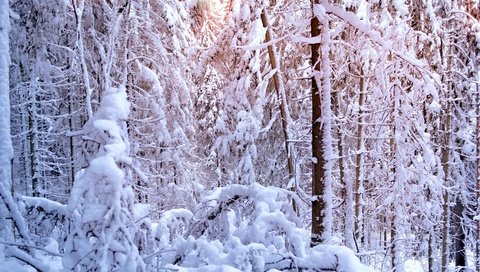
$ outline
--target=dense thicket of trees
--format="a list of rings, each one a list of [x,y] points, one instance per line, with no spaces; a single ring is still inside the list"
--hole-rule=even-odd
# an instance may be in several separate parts
[[[354,272],[365,268],[354,258],[379,271],[406,271],[415,260],[427,271],[444,271],[450,266],[480,270],[479,172],[480,54],[480,15],[477,1],[459,0],[364,1],[292,0],[273,1],[253,0],[130,0],[16,1],[0,0],[0,261],[17,271],[28,265],[40,271],[58,270],[79,271],[149,271],[206,266],[221,270],[232,266],[242,271],[343,269]]]

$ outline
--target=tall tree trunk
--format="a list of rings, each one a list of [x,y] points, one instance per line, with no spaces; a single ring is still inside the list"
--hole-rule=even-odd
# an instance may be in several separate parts
[[[277,70],[273,76],[273,80],[277,96],[280,101],[280,109],[282,128],[284,136],[285,148],[287,156],[288,174],[288,182],[291,187],[290,189],[294,192],[296,191],[297,184],[295,180],[295,167],[293,155],[295,154],[294,147],[290,141],[289,125],[291,122],[291,118],[288,107],[283,79],[280,73],[280,69],[278,53],[274,44],[272,44],[267,46],[269,56],[270,64],[273,70]],[[262,10],[261,17],[263,27],[266,28],[265,39],[267,43],[271,41],[273,37],[271,27],[268,16],[265,9]],[[294,210],[297,211],[296,202],[292,198],[292,205]]]
[[[436,258],[437,260],[436,252],[438,252],[436,249],[436,241],[437,237],[436,234],[437,226],[433,225],[429,227],[428,232],[428,237],[427,241],[428,245],[427,254],[428,272],[436,272],[435,268]],[[426,103],[424,103],[422,111],[423,119],[424,117],[424,122],[425,124],[429,124],[431,122],[432,116],[428,113],[427,108],[428,107]],[[432,202],[432,193],[430,189],[431,188],[427,188],[426,197],[428,202]],[[424,132],[428,134],[428,130],[426,126]]]
[[[331,238],[332,222],[332,209],[331,205],[332,199],[332,158],[333,153],[331,129],[331,70],[329,58],[330,46],[329,20],[324,14],[321,18],[317,17],[315,5],[319,5],[320,0],[312,0],[312,11],[315,13],[311,20],[311,37],[317,37],[321,36],[321,43],[316,43],[311,45],[312,77],[312,86],[311,90],[312,100],[312,156],[314,160],[313,164],[312,179],[312,193],[313,197],[312,206],[312,233],[311,242],[313,245],[321,243],[329,243]]]
[[[438,245],[437,244],[437,235],[436,235],[438,228],[438,226],[432,225],[428,231],[428,248],[427,252],[428,268],[428,272],[433,272],[438,271],[438,268],[436,264],[437,262]],[[429,188],[427,191],[427,197],[428,201],[432,201],[432,193]]]
[[[444,140],[441,151],[441,161],[443,169],[444,179],[444,185],[447,189],[449,185],[449,163],[450,155],[451,133],[450,123],[451,121],[451,98],[450,93],[452,89],[449,84],[449,88],[447,98],[447,104],[445,116],[445,121],[443,122]],[[443,220],[442,233],[441,263],[441,271],[445,272],[448,264],[448,243],[450,215],[449,208],[449,193],[446,189],[443,196],[443,212],[442,216]]]
[[[457,194],[457,200],[456,198],[455,206],[453,212],[453,223],[455,228],[454,245],[455,259],[455,263],[456,269],[462,269],[458,271],[461,271],[466,267],[467,263],[466,259],[465,242],[466,237],[464,229],[463,220],[464,206],[461,200],[461,196]]]
[[[396,143],[395,139],[396,123],[396,102],[395,97],[396,99],[396,92],[392,92],[390,101],[392,101],[390,114],[389,118],[389,122],[391,130],[391,133],[389,141],[390,152],[392,160],[392,164],[389,170],[389,183],[395,183],[396,171]],[[390,244],[391,254],[392,258],[391,259],[392,268],[394,268],[396,260],[395,257],[395,239],[394,241],[396,235],[394,222],[395,220],[395,215],[394,212],[389,222],[390,228]],[[387,223],[385,226],[386,230],[385,231],[385,242],[388,234],[387,227]],[[391,61],[393,56],[389,55],[387,60]],[[392,204],[391,211],[394,207]]]
[[[37,135],[36,134],[36,123],[34,118],[36,118],[36,102],[35,93],[31,93],[30,96],[31,96],[30,107],[28,111],[28,127],[29,135],[28,133],[29,141],[29,167],[31,182],[31,194],[36,197],[41,195],[39,195],[40,190],[38,182],[36,154],[37,149],[35,144]]]
[[[390,149],[393,162],[390,169],[392,186],[392,194],[394,201],[391,205],[392,215],[390,225],[391,223],[390,235],[391,243],[392,265],[392,270],[396,272],[399,271],[403,271],[404,249],[404,237],[401,236],[404,234],[403,222],[405,202],[404,201],[405,186],[404,169],[401,150],[402,150],[402,133],[405,129],[403,125],[401,106],[405,102],[401,100],[401,80],[395,72],[393,73],[393,90],[391,100],[393,104],[391,108],[390,123],[391,128]],[[400,70],[399,63],[396,61],[394,71],[399,71]],[[392,61],[392,55],[388,55],[388,60]]]
[[[91,105],[93,89],[91,88],[90,79],[85,57],[84,40],[84,36],[83,23],[82,19],[85,6],[85,0],[80,0],[78,1],[71,1],[74,7],[74,11],[76,20],[76,24],[77,38],[76,46],[78,46],[79,54],[79,58],[82,70],[83,79],[83,83],[86,89],[86,108],[89,120],[93,116],[92,103]]]
[[[392,208],[393,214],[391,224],[391,231],[390,235],[391,240],[392,260],[392,265],[393,271],[403,271],[401,256],[403,252],[401,232],[401,220],[403,205],[401,200],[403,191],[403,181],[400,173],[401,169],[401,164],[398,139],[399,137],[400,122],[399,118],[400,96],[400,86],[394,86],[394,96],[393,101],[394,101],[391,119],[392,124],[392,133],[390,141],[390,146],[393,157],[393,164],[391,169],[393,176],[393,194],[395,201]]]
[[[434,264],[435,258],[433,254],[434,242],[434,232],[432,229],[429,234],[428,243],[428,272],[434,272]]]
[[[311,61],[313,69],[311,93],[312,97],[312,157],[314,158],[312,176],[312,194],[314,198],[312,205],[312,244],[314,245],[318,244],[322,241],[321,236],[324,231],[324,215],[325,203],[322,196],[324,191],[324,168],[325,162],[323,150],[323,140],[324,136],[320,121],[322,117],[321,95],[319,91],[318,81],[320,81],[317,74],[319,74],[321,70],[319,51],[320,47],[319,43],[311,44]],[[317,16],[313,16],[311,20],[311,37],[317,37],[321,35],[320,22]],[[314,9],[314,5],[318,5],[320,1],[318,0],[312,0],[312,10]]]
[[[476,180],[477,198],[477,214],[480,214],[480,158],[480,118],[477,117],[480,116],[480,90],[479,85],[480,84],[476,83],[476,92],[477,96],[476,107],[476,114],[477,118],[476,129],[477,144],[476,155],[477,155],[476,174],[477,182]],[[475,263],[476,271],[480,271],[480,217],[477,221],[477,225],[476,228],[477,234],[475,246]]]
[[[74,158],[75,154],[74,136],[70,136],[68,141],[69,151],[68,151],[70,167],[69,171],[70,171],[68,178],[66,194],[68,196],[73,185],[74,180],[75,176],[75,171],[76,167]],[[69,94],[68,97],[68,115],[69,113],[68,123],[70,131],[73,131],[77,128],[74,128],[74,123],[73,116],[74,112],[73,107],[73,97],[72,99],[73,94]]]
[[[351,179],[346,179],[345,176],[344,152],[343,145],[344,145],[342,132],[340,126],[341,128],[341,123],[337,121],[336,128],[336,132],[338,143],[338,149],[339,181],[343,187],[342,192],[342,197],[344,201],[344,210],[345,214],[344,218],[344,233],[345,245],[353,250],[355,246],[354,237],[354,223],[353,194],[353,187]],[[337,119],[340,119],[340,104],[339,91],[334,91],[336,92],[332,92],[332,97],[334,113]]]
[[[357,140],[356,146],[355,185],[355,238],[359,247],[357,250],[359,250],[363,244],[364,240],[363,229],[363,200],[362,198],[364,189],[363,180],[363,136],[363,109],[362,111],[364,96],[364,83],[363,72],[361,69],[361,75],[360,80],[358,102],[357,130],[356,138]]]
[[[10,29],[9,16],[9,5],[7,0],[0,0],[0,186],[2,186],[0,189],[2,199],[7,197],[11,197],[11,195],[7,196],[13,190],[12,181],[11,160],[13,157],[13,148],[10,131],[10,99],[9,95],[10,91],[9,74],[10,56],[9,51],[9,37],[8,33]],[[13,228],[10,228],[11,224],[6,220],[6,216],[4,216],[8,210],[4,210],[4,207],[0,206],[0,211],[2,215],[0,218],[0,237],[3,237],[8,240],[13,233]]]

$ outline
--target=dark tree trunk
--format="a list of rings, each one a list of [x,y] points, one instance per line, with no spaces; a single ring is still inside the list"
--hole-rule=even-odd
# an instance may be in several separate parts
[[[453,218],[455,231],[454,240],[455,262],[455,266],[461,270],[457,270],[462,272],[466,265],[466,261],[465,242],[466,236],[464,231],[463,222],[462,217],[463,219],[464,206],[461,201],[460,197],[457,197],[456,204],[455,203]]]
[[[324,179],[324,172],[325,160],[323,152],[323,141],[324,137],[320,122],[322,115],[321,97],[318,84],[319,79],[320,67],[319,55],[320,43],[311,44],[311,59],[313,70],[311,93],[312,97],[312,157],[316,160],[313,162],[312,181],[312,194],[314,198],[312,205],[312,236],[311,240],[312,246],[321,243],[321,236],[324,231],[324,213],[325,203],[322,197],[325,188]],[[320,36],[321,32],[319,19],[314,15],[311,20],[311,36],[314,37]],[[313,9],[313,5],[319,4],[319,0],[312,0],[312,11]]]

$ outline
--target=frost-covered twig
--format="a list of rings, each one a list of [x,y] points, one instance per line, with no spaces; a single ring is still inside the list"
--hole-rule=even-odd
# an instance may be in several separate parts
[[[208,221],[211,221],[216,219],[223,211],[223,210],[227,208],[236,202],[242,199],[243,197],[239,195],[234,195],[229,199],[225,201],[220,202],[214,209],[207,214],[206,218],[198,222],[192,228],[190,232],[190,233],[194,234],[195,233],[199,233],[204,234],[208,228]]]
[[[46,272],[50,271],[50,268],[40,261],[31,256],[24,251],[17,249],[19,248],[13,247],[8,247],[5,251],[5,255],[8,256],[15,258],[19,260],[32,267],[38,271],[42,272]]]
[[[98,249],[93,248],[95,249],[92,249],[86,253],[81,257],[79,258],[75,264],[71,267],[70,271],[74,271],[75,267],[79,265],[81,261],[96,250]]]
[[[64,217],[68,217],[69,216],[69,212],[66,205],[60,203],[52,200],[41,197],[40,197],[18,196],[19,200],[23,201],[28,208],[34,208],[41,209],[43,212],[48,213],[55,213]]]
[[[0,240],[0,244],[2,244],[10,246],[14,246],[20,248],[31,248],[39,250],[45,252],[50,255],[58,257],[62,257],[64,255],[62,254],[56,253],[39,246],[31,245],[16,243],[9,242],[3,241]]]
[[[163,250],[157,251],[148,255],[143,257],[143,259],[144,261],[157,255],[161,254],[165,252],[174,252],[178,250],[176,249],[167,249]]]

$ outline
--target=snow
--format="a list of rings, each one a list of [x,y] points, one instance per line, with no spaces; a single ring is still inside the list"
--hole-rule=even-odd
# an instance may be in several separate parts
[[[310,262],[310,267],[330,268],[335,268],[336,271],[352,271],[363,272],[374,271],[369,268],[363,265],[351,250],[347,248],[342,246],[324,245],[320,245],[312,248],[312,256]]]
[[[435,113],[440,113],[441,111],[441,106],[437,101],[433,100],[428,106],[429,113],[430,112]]]
[[[6,175],[8,175],[8,170],[4,168],[13,156],[13,149],[10,134],[10,101],[9,94],[10,90],[9,79],[9,67],[10,63],[9,44],[9,40],[8,33],[10,29],[9,14],[8,1],[2,0],[0,8],[0,117],[0,157],[2,168],[2,181],[6,181]]]
[[[121,86],[117,88],[111,88],[106,91],[103,99],[102,100],[102,104],[101,109],[96,115],[97,119],[104,120],[110,120],[114,121],[119,120],[126,120],[130,112],[130,103],[128,102],[127,95],[125,88],[125,86]]]
[[[318,4],[314,4],[313,7],[313,16],[315,16],[321,18],[325,17],[326,15],[326,11],[323,5]]]
[[[62,72],[59,83],[46,76],[32,75],[32,82],[39,86],[74,92],[74,115],[69,116],[66,102],[62,112],[45,119],[45,131],[9,115],[11,111],[24,111],[28,120],[29,103],[10,105],[9,96],[24,92],[25,67],[43,57],[43,47],[24,48],[14,41],[10,49],[7,35],[8,1],[0,0],[0,242],[0,271],[35,271],[14,258],[19,258],[50,270],[197,271],[278,271],[303,270],[369,271],[352,250],[337,244],[355,248],[363,261],[383,270],[391,270],[392,255],[396,257],[396,269],[415,272],[425,271],[427,250],[440,257],[440,227],[444,192],[457,194],[473,208],[476,200],[465,187],[474,187],[476,152],[476,76],[471,76],[475,50],[461,48],[469,42],[480,44],[480,26],[458,13],[431,1],[424,1],[421,26],[410,27],[408,0],[393,0],[388,7],[382,1],[345,1],[340,5],[324,0],[312,7],[308,1],[225,1],[194,0],[182,1],[127,1],[134,11],[128,24],[116,24],[111,32],[97,33],[109,19],[111,10],[92,7],[92,1],[74,1],[78,22],[63,21],[73,19],[72,4],[60,1],[69,17],[56,16],[59,24],[67,24],[58,40],[48,42],[48,62],[32,66],[38,69],[53,67]],[[62,204],[44,197],[21,196],[32,177],[10,172],[12,154],[10,118],[24,146],[14,151],[23,154],[14,163],[19,170],[29,172],[29,129],[35,134],[44,131],[66,160],[47,157],[61,167],[48,170],[69,179],[58,193],[55,182],[45,177],[47,189],[65,199],[74,171],[78,170],[68,203]],[[322,115],[317,121],[324,131],[325,191],[313,197],[301,190],[311,189],[311,164],[320,158],[311,158],[309,80],[313,76],[321,89]],[[323,239],[328,243],[311,248],[310,206],[313,199],[326,199]],[[194,37],[189,34],[191,21],[184,7],[193,13],[202,8],[206,28],[217,23],[211,31],[214,40],[200,46],[204,27]],[[453,185],[443,183],[441,156],[445,134],[452,130],[451,160]],[[355,216],[353,209],[354,156],[361,154],[358,192],[361,196],[357,204],[366,207]],[[452,127],[445,130],[438,114],[444,115],[449,81],[455,85],[451,111]],[[309,74],[309,44],[321,44],[321,69]],[[307,37],[312,14],[322,21],[322,36]],[[355,118],[360,112],[364,113],[361,143],[355,144]],[[357,103],[358,68],[365,78],[364,103]],[[39,25],[50,18],[41,5],[56,5],[56,1],[38,1]],[[72,138],[62,138],[62,129],[85,124]],[[15,27],[33,29],[23,17],[11,15]],[[340,142],[344,144],[343,169],[339,168],[336,148]],[[465,228],[473,234],[474,212],[467,211]],[[264,26],[259,18],[262,11],[272,16],[272,27]],[[286,157],[292,158],[295,171],[292,179],[286,169]],[[105,36],[129,42],[105,45]],[[105,73],[101,64],[108,55],[111,68]],[[338,105],[332,105],[331,91],[338,91]],[[215,4],[224,5],[225,11],[215,15]],[[24,14],[22,1],[11,6]],[[279,115],[279,105],[286,105],[285,114]],[[355,239],[354,228],[366,239]],[[55,53],[58,48],[69,52],[66,56]],[[266,30],[273,38],[265,43]],[[293,211],[292,200],[296,202],[299,211]],[[42,98],[36,91],[31,101]],[[277,67],[270,67],[269,60],[275,60]],[[131,134],[135,135],[131,147],[128,139]],[[96,20],[100,11],[106,20]],[[39,31],[28,39],[45,34]],[[11,176],[15,177],[12,194]],[[272,79],[280,80],[278,88]],[[470,107],[465,115],[462,107]],[[464,50],[472,55],[462,56]]]
[[[164,267],[167,269],[180,272],[231,272],[242,272],[242,270],[237,269],[234,267],[227,265],[211,265],[203,267],[197,268],[186,268],[178,266],[172,265],[168,265]]]
[[[197,6],[198,0],[188,0],[187,3],[187,9],[190,10],[196,7]]]
[[[422,272],[427,271],[423,269],[423,265],[422,264],[419,260],[414,260],[414,259],[412,260],[407,260],[405,261],[405,265],[404,267],[405,271],[414,272]]]
[[[246,22],[248,22],[250,18],[251,13],[250,12],[250,6],[247,4],[243,5],[241,5],[240,11],[241,21]]]
[[[408,7],[403,0],[394,0],[393,2],[393,6],[395,7],[397,14],[398,17],[401,17],[406,15],[409,13],[409,9]]]
[[[19,272],[28,272],[28,270],[16,261],[12,260],[5,260],[7,261],[2,261],[2,265],[0,267],[0,272],[14,272],[12,271]],[[1,248],[0,246],[0,250],[4,250]],[[0,259],[1,261],[1,257]]]
[[[2,201],[0,205],[0,213],[5,214],[11,213],[6,205],[14,203],[11,194],[10,196],[11,178],[11,171],[10,162],[13,157],[13,149],[10,132],[11,131],[10,122],[10,97],[9,68],[10,64],[9,41],[9,37],[8,33],[10,29],[9,10],[8,1],[1,0],[0,3],[0,194]],[[9,224],[2,215],[0,218],[0,224],[6,227],[0,227],[0,237],[11,237],[13,233],[11,229],[7,227]],[[8,198],[12,203],[3,203],[5,198]],[[4,248],[0,248],[3,254]]]
[[[163,268],[173,268],[186,271],[268,271],[283,270],[290,265],[290,260],[298,266],[306,269],[321,268],[330,269],[335,267],[344,271],[370,271],[367,266],[362,265],[351,250],[341,246],[318,246],[310,249],[310,235],[307,230],[303,229],[288,202],[288,197],[283,190],[273,187],[266,187],[255,183],[250,185],[230,185],[226,187],[214,189],[205,196],[194,215],[186,209],[175,209],[164,213],[155,225],[157,240],[165,252],[158,257],[157,263]],[[189,236],[185,238],[170,234],[186,229]],[[172,266],[172,259],[180,257],[180,262]],[[170,248],[176,253],[172,254]]]
[[[26,203],[27,206],[34,207],[41,207],[45,212],[50,213],[57,213],[66,216],[69,214],[68,210],[66,205],[61,204],[55,201],[50,200],[45,198],[39,197],[19,196],[19,199]]]
[[[321,38],[320,36],[312,37],[306,37],[302,35],[294,35],[292,38],[292,40],[293,42],[309,44],[316,44],[321,42]]]
[[[119,269],[123,271],[134,271],[144,265],[133,242],[134,229],[131,221],[134,216],[133,205],[133,193],[125,170],[120,163],[129,162],[128,155],[129,144],[125,134],[125,121],[128,117],[130,104],[127,100],[126,90],[123,85],[116,88],[111,88],[106,90],[99,109],[90,122],[90,129],[92,134],[102,145],[95,157],[87,168],[77,173],[75,181],[68,204],[68,208],[71,212],[70,220],[74,222],[74,229],[70,234],[67,241],[67,250],[62,264],[68,269],[76,267],[104,271],[115,269]],[[93,255],[92,248],[95,250]]]
[[[351,12],[348,12],[336,6],[331,5],[324,1],[321,2],[326,11],[334,14],[341,18],[365,34],[373,41],[383,47],[383,50],[392,50],[392,43],[389,41],[385,41],[377,31],[373,30],[371,26],[361,20],[358,16]]]

